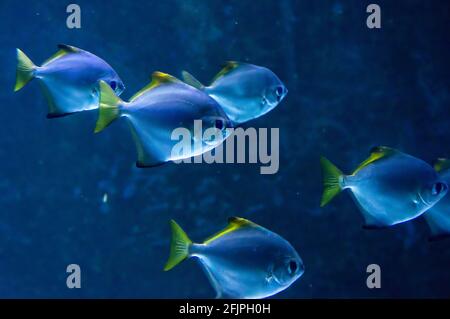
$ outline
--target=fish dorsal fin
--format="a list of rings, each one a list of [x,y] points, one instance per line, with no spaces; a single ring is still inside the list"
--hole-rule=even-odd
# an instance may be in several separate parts
[[[230,217],[228,220],[228,225],[222,230],[211,236],[204,241],[203,244],[207,244],[223,236],[224,235],[234,231],[241,228],[246,227],[257,226],[256,224],[246,219],[238,217]]]
[[[240,66],[244,64],[239,62],[233,61],[227,61],[224,66],[214,77],[211,82],[211,84],[212,84],[220,78],[234,70]]]
[[[76,47],[64,44],[58,44],[58,48],[61,50],[65,51],[69,53],[74,53],[82,51],[82,50]]]
[[[441,172],[450,169],[450,159],[442,158],[438,158],[434,163],[434,168],[436,172]]]
[[[180,80],[168,74],[161,72],[157,71],[152,74],[152,78],[150,83],[136,93],[130,98],[130,102],[131,102],[135,100],[144,93],[164,84],[175,83],[182,83]]]
[[[63,44],[58,44],[58,46],[59,50],[53,55],[44,62],[43,65],[45,65],[61,57],[70,53],[74,53],[81,52],[82,50],[72,46]]]
[[[354,175],[363,168],[374,162],[375,162],[383,158],[385,158],[389,157],[398,152],[397,150],[384,146],[376,146],[378,147],[373,147],[370,152],[370,156],[358,166],[355,170],[352,175]]]

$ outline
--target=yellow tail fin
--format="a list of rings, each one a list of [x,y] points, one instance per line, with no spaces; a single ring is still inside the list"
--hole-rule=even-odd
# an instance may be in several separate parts
[[[186,234],[178,224],[172,219],[170,222],[172,232],[172,236],[170,250],[170,255],[168,260],[164,268],[164,271],[168,271],[184,260],[189,256],[189,248],[192,242]]]
[[[337,194],[339,194],[342,189],[340,185],[339,180],[343,173],[333,164],[329,160],[324,157],[321,157],[320,161],[322,169],[323,175],[323,187],[324,187],[320,206],[322,207],[329,203]]]
[[[16,81],[14,89],[14,92],[16,92],[26,85],[34,76],[33,73],[35,66],[31,60],[19,49],[15,49],[17,50],[17,60],[16,77]]]
[[[108,126],[116,119],[120,116],[120,110],[119,105],[123,102],[115,93],[107,83],[103,81],[100,81],[99,86],[99,115],[94,132],[97,133],[101,131]]]

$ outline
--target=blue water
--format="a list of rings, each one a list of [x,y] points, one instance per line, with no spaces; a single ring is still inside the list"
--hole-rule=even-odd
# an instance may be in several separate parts
[[[292,286],[276,298],[363,297],[450,297],[450,240],[429,244],[427,226],[422,218],[384,230],[363,230],[361,216],[348,194],[342,194],[325,208],[319,209],[322,182],[318,158],[324,154],[345,171],[350,171],[366,157],[371,146],[382,144],[397,148],[430,162],[438,157],[450,157],[449,31],[450,5],[447,1],[376,1],[382,8],[382,29],[372,31],[366,27],[366,6],[371,2],[355,0],[214,1],[200,0],[130,1],[76,1],[82,8],[82,28],[78,30],[65,28],[67,1],[21,1],[1,0],[0,5],[0,102],[0,297],[80,297],[209,298],[215,295],[198,263],[190,259],[166,274],[162,269],[168,254],[170,234],[168,219],[175,218],[194,241],[199,241],[223,227],[228,216],[242,216],[269,228],[289,240],[303,258],[307,272]],[[126,123],[118,121],[97,136],[93,134],[96,111],[52,120],[46,120],[47,106],[37,83],[32,82],[18,93],[12,93],[15,79],[15,48],[19,47],[38,64],[55,52],[57,43],[67,43],[90,51],[110,62],[128,87],[122,97],[128,98],[148,82],[151,72],[158,70],[177,75],[185,68],[206,83],[226,60],[244,61],[268,67],[280,77],[289,89],[288,97],[272,112],[248,124],[254,127],[280,127],[280,171],[274,175],[260,175],[258,165],[181,165],[169,164],[151,169],[135,169],[135,148]],[[82,273],[82,289],[67,289],[66,284],[66,265],[79,263]],[[380,264],[382,272],[382,289],[366,288],[366,266],[373,263]],[[106,192],[108,203],[101,202]]]

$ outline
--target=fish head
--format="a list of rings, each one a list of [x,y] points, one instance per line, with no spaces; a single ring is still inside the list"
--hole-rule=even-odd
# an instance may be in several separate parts
[[[113,73],[101,79],[107,83],[115,93],[118,96],[120,96],[125,89],[125,86],[123,82],[118,75],[114,72]]]
[[[266,113],[274,108],[284,99],[288,92],[288,90],[281,80],[274,74],[266,81],[267,85],[263,91],[261,101],[261,107]]]
[[[426,208],[431,207],[443,198],[447,194],[448,190],[448,186],[446,182],[442,181],[435,181],[435,182],[427,184],[420,189],[418,193],[418,197],[417,204],[426,207]]]
[[[298,254],[294,252],[293,254],[281,256],[276,259],[273,264],[270,271],[270,276],[273,280],[273,282],[282,287],[287,287],[291,285],[295,281],[304,273],[305,269],[304,265],[302,260]]]
[[[219,115],[210,115],[202,117],[202,127],[204,131],[202,135],[203,137],[203,141],[206,145],[213,146],[218,145],[224,141],[231,133],[231,129],[233,125],[230,119],[224,114],[223,115],[217,114]]]

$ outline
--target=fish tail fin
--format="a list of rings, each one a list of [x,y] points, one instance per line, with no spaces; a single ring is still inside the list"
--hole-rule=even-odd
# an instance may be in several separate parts
[[[99,81],[99,114],[94,133],[97,133],[101,131],[111,124],[112,122],[120,116],[120,106],[123,102],[115,93],[107,83],[103,81]]]
[[[322,207],[329,203],[335,196],[341,192],[342,188],[340,184],[340,177],[344,175],[338,168],[327,159],[321,156],[320,161],[323,174],[323,192],[320,205]]]
[[[205,88],[205,86],[193,76],[193,75],[186,71],[182,71],[182,77],[185,83],[191,86],[200,90],[204,90]]]
[[[15,85],[14,89],[14,93],[18,91],[28,83],[34,76],[34,71],[36,67],[32,61],[28,58],[24,52],[17,48],[17,56],[16,79]]]
[[[170,255],[168,260],[164,268],[164,271],[167,271],[171,269],[187,258],[188,258],[189,254],[189,247],[191,246],[192,242],[187,235],[177,223],[173,220],[171,220],[170,223],[172,234],[170,250]]]

